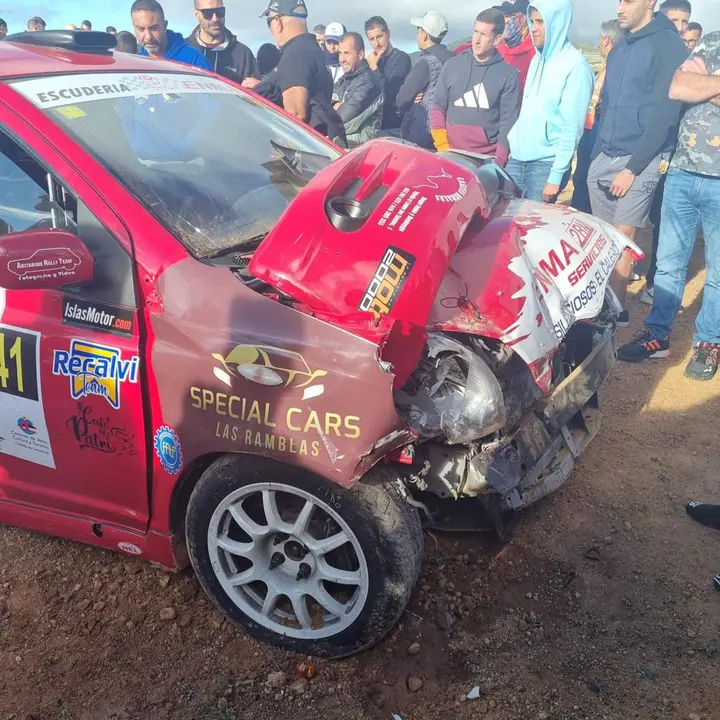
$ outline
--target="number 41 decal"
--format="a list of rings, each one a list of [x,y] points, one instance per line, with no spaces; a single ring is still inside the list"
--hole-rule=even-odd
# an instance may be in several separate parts
[[[22,345],[22,337],[18,336],[10,349],[9,353],[10,359],[15,361],[16,373],[16,385],[20,394],[24,392],[21,351]],[[0,385],[3,389],[7,389],[10,372],[5,363],[5,334],[0,331]]]
[[[37,335],[6,327],[0,325],[0,392],[37,401],[38,397],[37,358]]]

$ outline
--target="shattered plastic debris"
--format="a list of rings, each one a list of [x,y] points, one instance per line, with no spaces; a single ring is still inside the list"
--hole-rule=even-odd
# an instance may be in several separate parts
[[[393,713],[392,718],[392,720],[403,720],[403,718],[399,715],[395,713]]]
[[[482,693],[479,686],[474,686],[467,695],[466,698],[469,700],[474,700],[479,699],[482,695]]]

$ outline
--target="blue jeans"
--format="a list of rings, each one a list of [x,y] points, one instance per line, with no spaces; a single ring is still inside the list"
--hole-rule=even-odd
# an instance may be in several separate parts
[[[701,309],[696,322],[696,333],[693,338],[693,346],[703,341],[720,345],[720,178],[691,173],[674,167],[668,171],[662,208],[653,308],[645,323],[655,339],[664,339],[669,336],[683,297],[688,265],[695,246],[698,227],[702,224],[704,234],[706,269],[707,274]]]
[[[543,203],[543,192],[554,163],[550,161],[539,161],[522,162],[510,158],[505,169],[519,187],[523,196],[527,199]],[[561,184],[561,191],[566,187],[570,177],[570,170],[568,170]]]

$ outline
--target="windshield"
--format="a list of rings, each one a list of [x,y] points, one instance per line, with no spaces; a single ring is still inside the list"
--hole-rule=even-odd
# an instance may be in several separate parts
[[[13,86],[39,107],[108,169],[198,258],[209,258],[256,241],[271,229],[290,202],[320,169],[339,157],[339,153],[297,124],[270,110],[246,94],[219,79],[186,74],[120,74],[100,73],[38,78],[13,82]]]

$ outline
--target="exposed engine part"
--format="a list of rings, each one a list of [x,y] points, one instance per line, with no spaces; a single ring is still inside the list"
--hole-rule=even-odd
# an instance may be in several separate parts
[[[497,379],[488,365],[468,347],[440,333],[429,333],[424,355],[418,367],[404,387],[395,394],[396,405],[402,418],[424,439],[443,437],[451,445],[469,444],[473,441],[491,434],[505,425],[506,413],[502,390]]]

